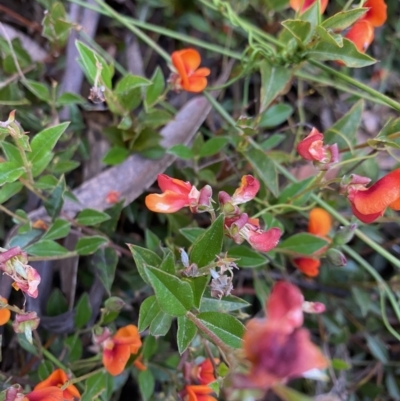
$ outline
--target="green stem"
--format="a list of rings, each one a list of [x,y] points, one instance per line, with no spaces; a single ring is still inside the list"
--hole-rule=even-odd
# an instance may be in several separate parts
[[[95,0],[97,4],[101,7],[106,11],[108,16],[112,17],[132,32],[145,43],[155,51],[168,62],[170,62],[170,55],[166,52],[155,42],[148,36],[130,22],[125,18],[124,18],[112,8],[106,4],[103,0]]]
[[[28,223],[29,221],[18,215],[14,213],[7,208],[0,204],[0,211],[5,213],[7,214],[16,220],[22,223]]]
[[[78,383],[91,377],[98,373],[103,372],[104,372],[104,367],[103,367],[88,373],[84,375],[80,376],[76,378],[70,379],[66,382],[64,384],[61,388],[63,390],[65,390],[69,385],[73,384]]]
[[[31,262],[36,261],[43,261],[60,260],[78,256],[78,253],[75,251],[70,251],[72,252],[68,252],[61,255],[43,256],[32,256],[27,259]]]

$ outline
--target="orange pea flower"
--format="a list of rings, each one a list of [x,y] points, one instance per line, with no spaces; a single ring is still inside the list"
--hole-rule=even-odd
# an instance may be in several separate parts
[[[369,178],[356,175],[351,175],[349,182],[342,184],[342,189],[347,192],[347,196],[351,204],[354,215],[360,220],[365,223],[370,223],[374,221],[379,217],[383,215],[387,207],[396,210],[400,210],[400,168],[384,176],[368,188],[365,186],[370,182]]]
[[[3,309],[0,309],[0,325],[4,325],[10,320],[11,314],[10,310],[5,308],[1,308]],[[7,304],[8,302],[6,298],[0,296],[0,302],[3,304]]]
[[[257,388],[265,390],[279,383],[284,383],[290,379],[303,376],[312,369],[323,369],[328,366],[328,362],[321,352],[310,340],[310,334],[307,329],[301,328],[303,321],[303,308],[304,299],[299,289],[289,282],[281,281],[274,286],[269,298],[266,302],[267,319],[251,319],[246,326],[246,332],[243,339],[244,355],[251,365],[248,375],[236,375],[234,382],[238,388]]]
[[[337,144],[327,145],[323,145],[323,134],[319,132],[316,128],[313,128],[309,135],[301,141],[299,143],[297,146],[297,151],[300,155],[300,156],[306,160],[313,161],[316,167],[317,167],[321,170],[325,170],[329,169],[331,165],[338,162],[339,155],[338,148]]]
[[[214,375],[214,368],[211,359],[207,358],[203,362],[196,366],[192,368],[192,375],[196,381],[203,385],[207,385],[212,382],[216,380],[215,376]]]
[[[61,388],[68,380],[68,376],[62,369],[58,369],[51,373],[49,377],[41,382],[35,386],[34,391],[46,389],[56,387]],[[62,391],[64,401],[65,400],[69,400],[73,401],[75,399],[80,399],[81,397],[78,389],[72,384]]]
[[[171,59],[172,63],[176,70],[176,72],[171,75],[170,81],[173,85],[175,89],[182,89],[191,92],[201,92],[207,87],[207,77],[210,73],[209,69],[204,67],[200,68],[201,58],[199,52],[194,49],[189,48],[178,51],[172,52]]]
[[[54,386],[41,389],[35,390],[27,394],[23,394],[21,386],[17,384],[11,387],[6,390],[6,401],[64,401],[63,391],[58,387]]]
[[[296,11],[296,12],[301,11],[299,12],[303,13],[311,6],[317,1],[315,0],[290,0],[290,7]],[[325,10],[328,4],[328,0],[321,0],[321,4],[320,8],[321,14],[324,13]]]
[[[374,38],[374,28],[370,22],[366,20],[360,20],[353,25],[344,37],[348,39],[353,42],[359,52],[364,53],[372,42]]]
[[[157,178],[158,185],[163,192],[162,194],[151,194],[145,197],[145,203],[148,209],[154,212],[161,213],[173,213],[184,207],[189,207],[193,213],[198,213],[206,211],[211,207],[211,203],[212,189],[208,184],[199,191],[196,187],[189,183],[181,180],[172,178],[164,174],[159,174]]]
[[[186,385],[184,391],[185,395],[183,396],[184,401],[217,401],[214,397],[209,394],[213,394],[213,390],[209,387],[205,385]]]
[[[326,238],[330,231],[332,227],[332,222],[331,217],[328,212],[321,208],[313,208],[310,212],[309,217],[308,232],[312,234],[320,236]],[[293,264],[303,273],[309,277],[314,277],[318,276],[321,263],[319,258],[311,257],[299,257],[293,259]],[[325,251],[325,247],[324,249],[318,251],[317,255]]]
[[[354,43],[359,52],[365,52],[374,39],[374,28],[383,25],[387,18],[387,7],[384,0],[367,0],[362,6],[370,9],[350,28],[345,37]]]
[[[103,356],[102,361],[106,369],[111,375],[115,376],[121,373],[124,369],[127,362],[132,354],[136,354],[139,350],[142,344],[137,327],[133,325],[128,325],[119,329],[118,329],[114,336],[106,338],[102,343],[103,351]]]

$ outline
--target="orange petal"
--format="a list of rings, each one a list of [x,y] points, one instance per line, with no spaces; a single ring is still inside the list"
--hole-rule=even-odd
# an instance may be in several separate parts
[[[309,217],[308,232],[315,235],[324,236],[328,235],[332,227],[332,222],[330,214],[321,208],[313,208],[310,212]]]
[[[119,374],[124,370],[127,363],[129,359],[131,354],[130,350],[130,346],[128,345],[115,344],[112,349],[103,349],[103,356],[102,360],[103,364],[106,369],[111,375],[115,376]]]
[[[140,348],[142,344],[142,342],[139,334],[138,329],[135,325],[128,325],[117,330],[116,334],[114,335],[113,340],[115,344],[123,344],[130,345],[130,351],[132,354],[136,354]]]
[[[10,320],[11,314],[10,310],[3,308],[5,309],[0,309],[0,325],[4,325],[5,324]],[[2,302],[3,303],[8,303],[7,299],[3,297],[0,297],[0,299]]]
[[[377,213],[369,214],[363,214],[357,211],[357,210],[353,204],[352,205],[352,211],[355,217],[356,217],[361,221],[366,224],[369,224],[375,221],[375,220],[383,215],[385,210],[382,211]]]
[[[400,210],[400,198],[388,205],[388,207],[394,210]]]
[[[368,21],[373,27],[378,27],[384,24],[387,18],[387,6],[384,0],[367,0],[363,5],[363,7],[370,8],[362,19]]]
[[[370,22],[366,20],[360,20],[353,25],[345,36],[346,38],[354,43],[359,52],[364,53],[372,42],[374,38],[374,29]]]
[[[293,263],[295,266],[297,268],[302,272],[309,277],[314,277],[318,276],[319,272],[320,264],[321,266],[320,260],[312,258],[301,257],[299,258],[295,258],[293,259]]]
[[[63,401],[64,397],[63,395],[63,391],[58,387],[46,387],[46,388],[35,390],[25,395],[25,399],[26,398],[30,401]]]
[[[205,67],[203,67],[196,70],[193,75],[199,77],[204,77],[209,76],[211,72],[209,68]]]
[[[192,188],[192,184],[189,183],[191,182],[185,182],[181,180],[173,178],[170,177],[164,174],[159,174],[157,178],[158,186],[159,184],[160,190],[164,192],[168,190],[172,192],[176,192],[176,193],[188,195],[190,192]]]
[[[145,197],[145,203],[148,209],[154,212],[161,213],[173,213],[179,210],[184,207],[189,206],[189,200],[188,196],[169,191],[166,191],[162,194],[151,194]]]
[[[67,380],[68,382],[68,377],[66,373],[61,369],[57,369],[51,373],[46,379],[37,384],[34,388],[34,390],[41,389],[53,386],[63,385]]]
[[[365,191],[359,191],[353,194],[352,202],[357,212],[366,215],[378,213],[383,213],[388,206],[400,198],[400,169],[397,169],[383,177]]]
[[[192,76],[188,78],[188,83],[186,84],[185,85],[182,81],[181,88],[189,92],[197,93],[202,91],[206,88],[208,83],[207,78],[204,77]]]
[[[200,65],[201,61],[201,57],[198,51],[194,49],[190,48],[188,49],[184,49],[177,52],[182,60],[187,74],[190,74],[194,72]],[[173,54],[176,53],[175,51]]]

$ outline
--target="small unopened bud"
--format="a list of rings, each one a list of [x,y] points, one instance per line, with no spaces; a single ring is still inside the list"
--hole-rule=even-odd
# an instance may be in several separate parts
[[[93,336],[93,340],[94,344],[99,345],[103,343],[108,339],[111,337],[111,331],[107,328],[109,327],[97,327],[94,329]]]
[[[179,248],[179,251],[181,255],[181,261],[184,267],[187,268],[189,267],[189,257],[185,250],[183,248]]]
[[[121,298],[114,296],[112,296],[105,301],[105,305],[104,303],[106,309],[111,312],[117,312],[121,310],[125,304],[125,303]]]
[[[40,322],[40,320],[36,313],[37,312],[29,312],[25,313],[17,314],[16,315],[15,319],[12,325],[15,332],[18,333],[24,333],[28,341],[28,342],[32,343],[32,331],[37,329]]]
[[[357,228],[357,224],[356,223],[345,226],[341,226],[333,238],[333,244],[339,246],[346,244],[351,241]]]
[[[330,263],[331,263],[335,266],[345,266],[347,262],[347,260],[343,253],[337,249],[333,248],[330,248],[326,253],[326,257]]]

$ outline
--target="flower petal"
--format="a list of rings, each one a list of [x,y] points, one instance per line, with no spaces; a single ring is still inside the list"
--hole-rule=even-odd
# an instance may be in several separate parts
[[[362,191],[355,191],[351,200],[357,212],[364,215],[368,215],[380,213],[383,214],[384,210],[391,204],[400,198],[400,169],[397,169],[383,177],[366,190]]]
[[[187,195],[184,195],[169,191],[166,191],[162,194],[151,194],[145,197],[145,203],[148,209],[154,212],[161,213],[174,213],[182,208],[190,205],[190,203]]]
[[[277,246],[279,242],[282,232],[278,227],[274,227],[266,231],[260,233],[255,231],[250,232],[248,236],[247,240],[253,248],[259,251],[263,252],[267,252],[271,250]]]
[[[319,259],[303,257],[298,257],[300,258],[295,258],[293,259],[293,263],[295,266],[297,268],[307,276],[310,277],[314,277],[318,276],[321,263]]]
[[[109,373],[114,376],[119,375],[124,369],[129,359],[131,354],[130,349],[130,345],[115,344],[112,349],[107,349],[107,348],[103,350],[103,356],[102,361],[104,366]]]
[[[232,203],[236,205],[244,203],[254,199],[260,188],[260,184],[257,179],[250,175],[246,175],[241,178],[241,183],[239,187],[235,191],[232,197]]]
[[[387,18],[387,6],[384,0],[367,0],[363,5],[363,7],[370,8],[362,19],[368,21],[373,27],[378,27],[384,24]]]
[[[140,348],[142,344],[142,342],[139,334],[138,329],[135,325],[128,325],[117,330],[116,334],[112,337],[115,344],[123,344],[130,345],[130,351],[132,354],[136,354]]]
[[[25,399],[26,398],[30,401],[63,401],[64,397],[63,395],[63,391],[58,387],[46,387],[46,388],[35,390],[25,395]]]
[[[354,43],[359,52],[364,53],[372,42],[374,38],[374,29],[370,22],[366,20],[360,20],[353,25],[344,37],[346,38]]]
[[[182,89],[186,90],[186,91],[195,93],[203,91],[207,86],[208,82],[206,78],[202,76],[190,76],[188,79],[188,84],[186,85],[182,84]]]
[[[190,182],[185,182],[181,180],[170,177],[165,174],[159,174],[157,178],[157,181],[160,188],[162,192],[164,192],[168,190],[172,192],[175,192],[181,194],[189,194],[192,188],[192,184],[188,183]]]
[[[307,10],[310,6],[314,4],[316,0],[290,0],[290,7],[296,11],[297,12],[301,9],[302,13]],[[321,12],[322,14],[325,10],[327,6],[328,2],[328,0],[321,0]]]
[[[355,217],[359,219],[361,221],[366,224],[369,224],[373,222],[384,214],[385,208],[383,211],[375,213],[369,214],[363,214],[359,212],[353,204],[352,205],[352,211]]]
[[[5,324],[10,320],[11,314],[10,310],[3,308],[5,309],[0,309],[0,325],[4,325]],[[3,304],[7,304],[8,302],[6,298],[2,297],[0,297],[0,301],[1,300]]]
[[[332,227],[332,220],[330,214],[322,208],[313,208],[310,212],[309,217],[308,232],[315,235],[324,236],[328,235]]]
[[[316,149],[316,143],[320,142],[319,143],[319,144],[322,149],[323,141],[323,134],[319,132],[316,128],[313,128],[310,134],[305,138],[301,141],[299,143],[297,146],[297,151],[302,158],[312,161],[317,160],[314,154],[310,153],[310,149],[313,145],[314,152],[312,153],[315,153]]]

